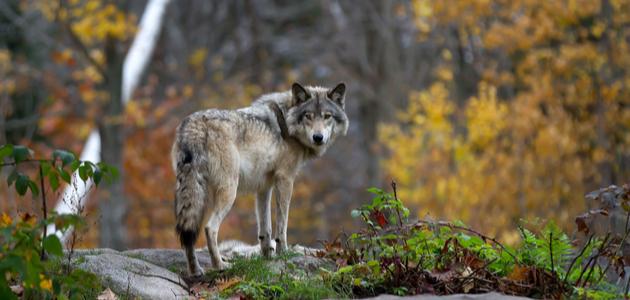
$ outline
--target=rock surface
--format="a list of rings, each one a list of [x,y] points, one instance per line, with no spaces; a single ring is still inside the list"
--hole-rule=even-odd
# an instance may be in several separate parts
[[[120,254],[108,253],[103,253],[92,255],[84,255],[78,267],[96,274],[102,279],[104,286],[110,287],[117,295],[126,295],[134,297],[140,297],[144,299],[182,299],[189,295],[186,285],[179,275],[168,270],[142,260]]]
[[[105,287],[109,288],[116,294],[120,296],[139,297],[143,299],[190,299],[188,286],[184,279],[187,274],[187,264],[185,256],[181,249],[137,249],[119,252],[111,249],[76,249],[73,254],[73,261],[77,262],[77,267],[93,273],[101,278]],[[291,264],[307,274],[315,271],[322,267],[333,269],[335,263],[325,260],[305,255],[290,258],[286,261],[273,261],[269,267],[280,272],[287,269],[287,265]],[[260,253],[260,247],[256,245],[250,245],[237,241],[227,241],[220,244],[220,250],[223,256],[228,259],[238,256],[248,257]],[[207,249],[196,249],[196,255],[203,269],[211,269],[211,261]],[[293,250],[299,253],[312,254],[317,250],[294,245]]]
[[[120,252],[110,249],[87,249],[74,251],[73,258],[79,268],[92,272],[101,278],[105,287],[110,288],[120,299],[137,297],[143,299],[192,299],[189,293],[189,289],[184,279],[187,273],[186,266],[186,259],[182,250],[178,249],[137,249]],[[293,276],[309,276],[318,272],[319,268],[332,269],[336,266],[333,262],[308,255],[300,255],[284,260],[275,260],[270,262],[269,268],[279,273],[289,270],[300,270]],[[381,295],[370,299],[386,300],[403,299],[441,300],[480,299],[503,299],[508,300],[529,299],[520,297],[508,296],[496,293],[487,294],[438,296],[432,295],[420,295],[408,297],[401,297],[390,295]],[[220,249],[223,256],[229,259],[237,255],[242,256],[250,256],[261,252],[259,247],[245,244],[237,241],[228,241],[221,244]],[[206,269],[211,267],[210,258],[206,249],[197,249],[197,256],[201,265]],[[299,253],[312,254],[317,250],[294,245],[293,250]]]
[[[427,295],[419,295],[403,297],[396,296],[390,295],[382,295],[375,297],[366,299],[373,300],[482,300],[518,300],[529,299],[531,298],[504,295],[499,293],[491,292],[493,293],[475,294],[458,294],[445,296]]]

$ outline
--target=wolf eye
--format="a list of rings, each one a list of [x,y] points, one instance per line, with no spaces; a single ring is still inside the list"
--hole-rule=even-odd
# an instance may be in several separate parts
[[[305,116],[306,119],[311,120],[312,120],[313,116],[313,114],[311,113],[306,113]]]
[[[324,115],[324,119],[330,119],[332,117],[331,113],[325,113]]]

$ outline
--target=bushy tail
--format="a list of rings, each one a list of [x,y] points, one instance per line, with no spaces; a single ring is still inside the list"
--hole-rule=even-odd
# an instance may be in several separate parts
[[[205,179],[207,175],[204,171],[207,166],[207,156],[201,144],[190,141],[183,141],[180,139],[175,146],[176,174],[175,208],[176,224],[176,231],[182,245],[192,247],[195,243],[201,230],[205,211],[205,204],[208,194],[206,190],[207,186]]]

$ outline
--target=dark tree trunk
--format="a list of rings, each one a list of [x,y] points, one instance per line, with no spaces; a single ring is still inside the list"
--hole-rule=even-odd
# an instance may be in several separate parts
[[[115,39],[107,39],[105,53],[107,65],[106,70],[106,88],[109,94],[109,101],[103,106],[103,115],[99,120],[99,129],[101,141],[101,160],[119,170],[120,176],[113,184],[106,186],[99,203],[100,213],[100,246],[119,250],[127,248],[126,214],[128,206],[124,194],[123,150],[124,146],[124,137],[122,120],[123,106],[121,99],[122,89],[123,51],[117,48],[121,46]]]
[[[614,143],[610,136],[606,116],[609,109],[608,105],[604,101],[601,89],[601,85],[607,85],[616,80],[615,66],[610,66],[611,70],[607,70],[608,72],[600,72],[591,76],[595,86],[596,116],[596,142],[598,147],[607,153],[612,156],[614,152]],[[616,179],[613,165],[614,157],[607,157],[604,161],[600,162],[598,167],[601,178],[598,186],[607,186],[615,183]],[[611,63],[615,61],[611,52],[613,48],[612,43],[607,32],[604,32],[598,46],[603,51],[608,55],[608,59]],[[603,19],[608,21],[606,28],[609,28],[613,25],[611,23],[613,11],[610,1],[604,0],[601,4],[601,9],[600,13]]]

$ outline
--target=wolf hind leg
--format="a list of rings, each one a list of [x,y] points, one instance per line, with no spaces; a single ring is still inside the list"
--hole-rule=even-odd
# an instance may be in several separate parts
[[[259,192],[256,197],[256,210],[258,233],[258,237],[261,249],[261,253],[266,257],[270,257],[274,249],[272,245],[271,203],[271,187],[265,191]]]
[[[213,205],[205,228],[205,232],[208,249],[214,268],[220,270],[227,268],[229,266],[222,259],[219,249],[217,240],[218,238],[218,231],[223,220],[231,208],[235,200],[237,191],[237,185],[234,184],[224,188],[218,188],[214,194]]]
[[[196,256],[195,252],[194,245],[185,245],[185,252],[188,264],[189,271],[192,277],[193,276],[199,276],[203,275],[203,269],[200,265]]]

